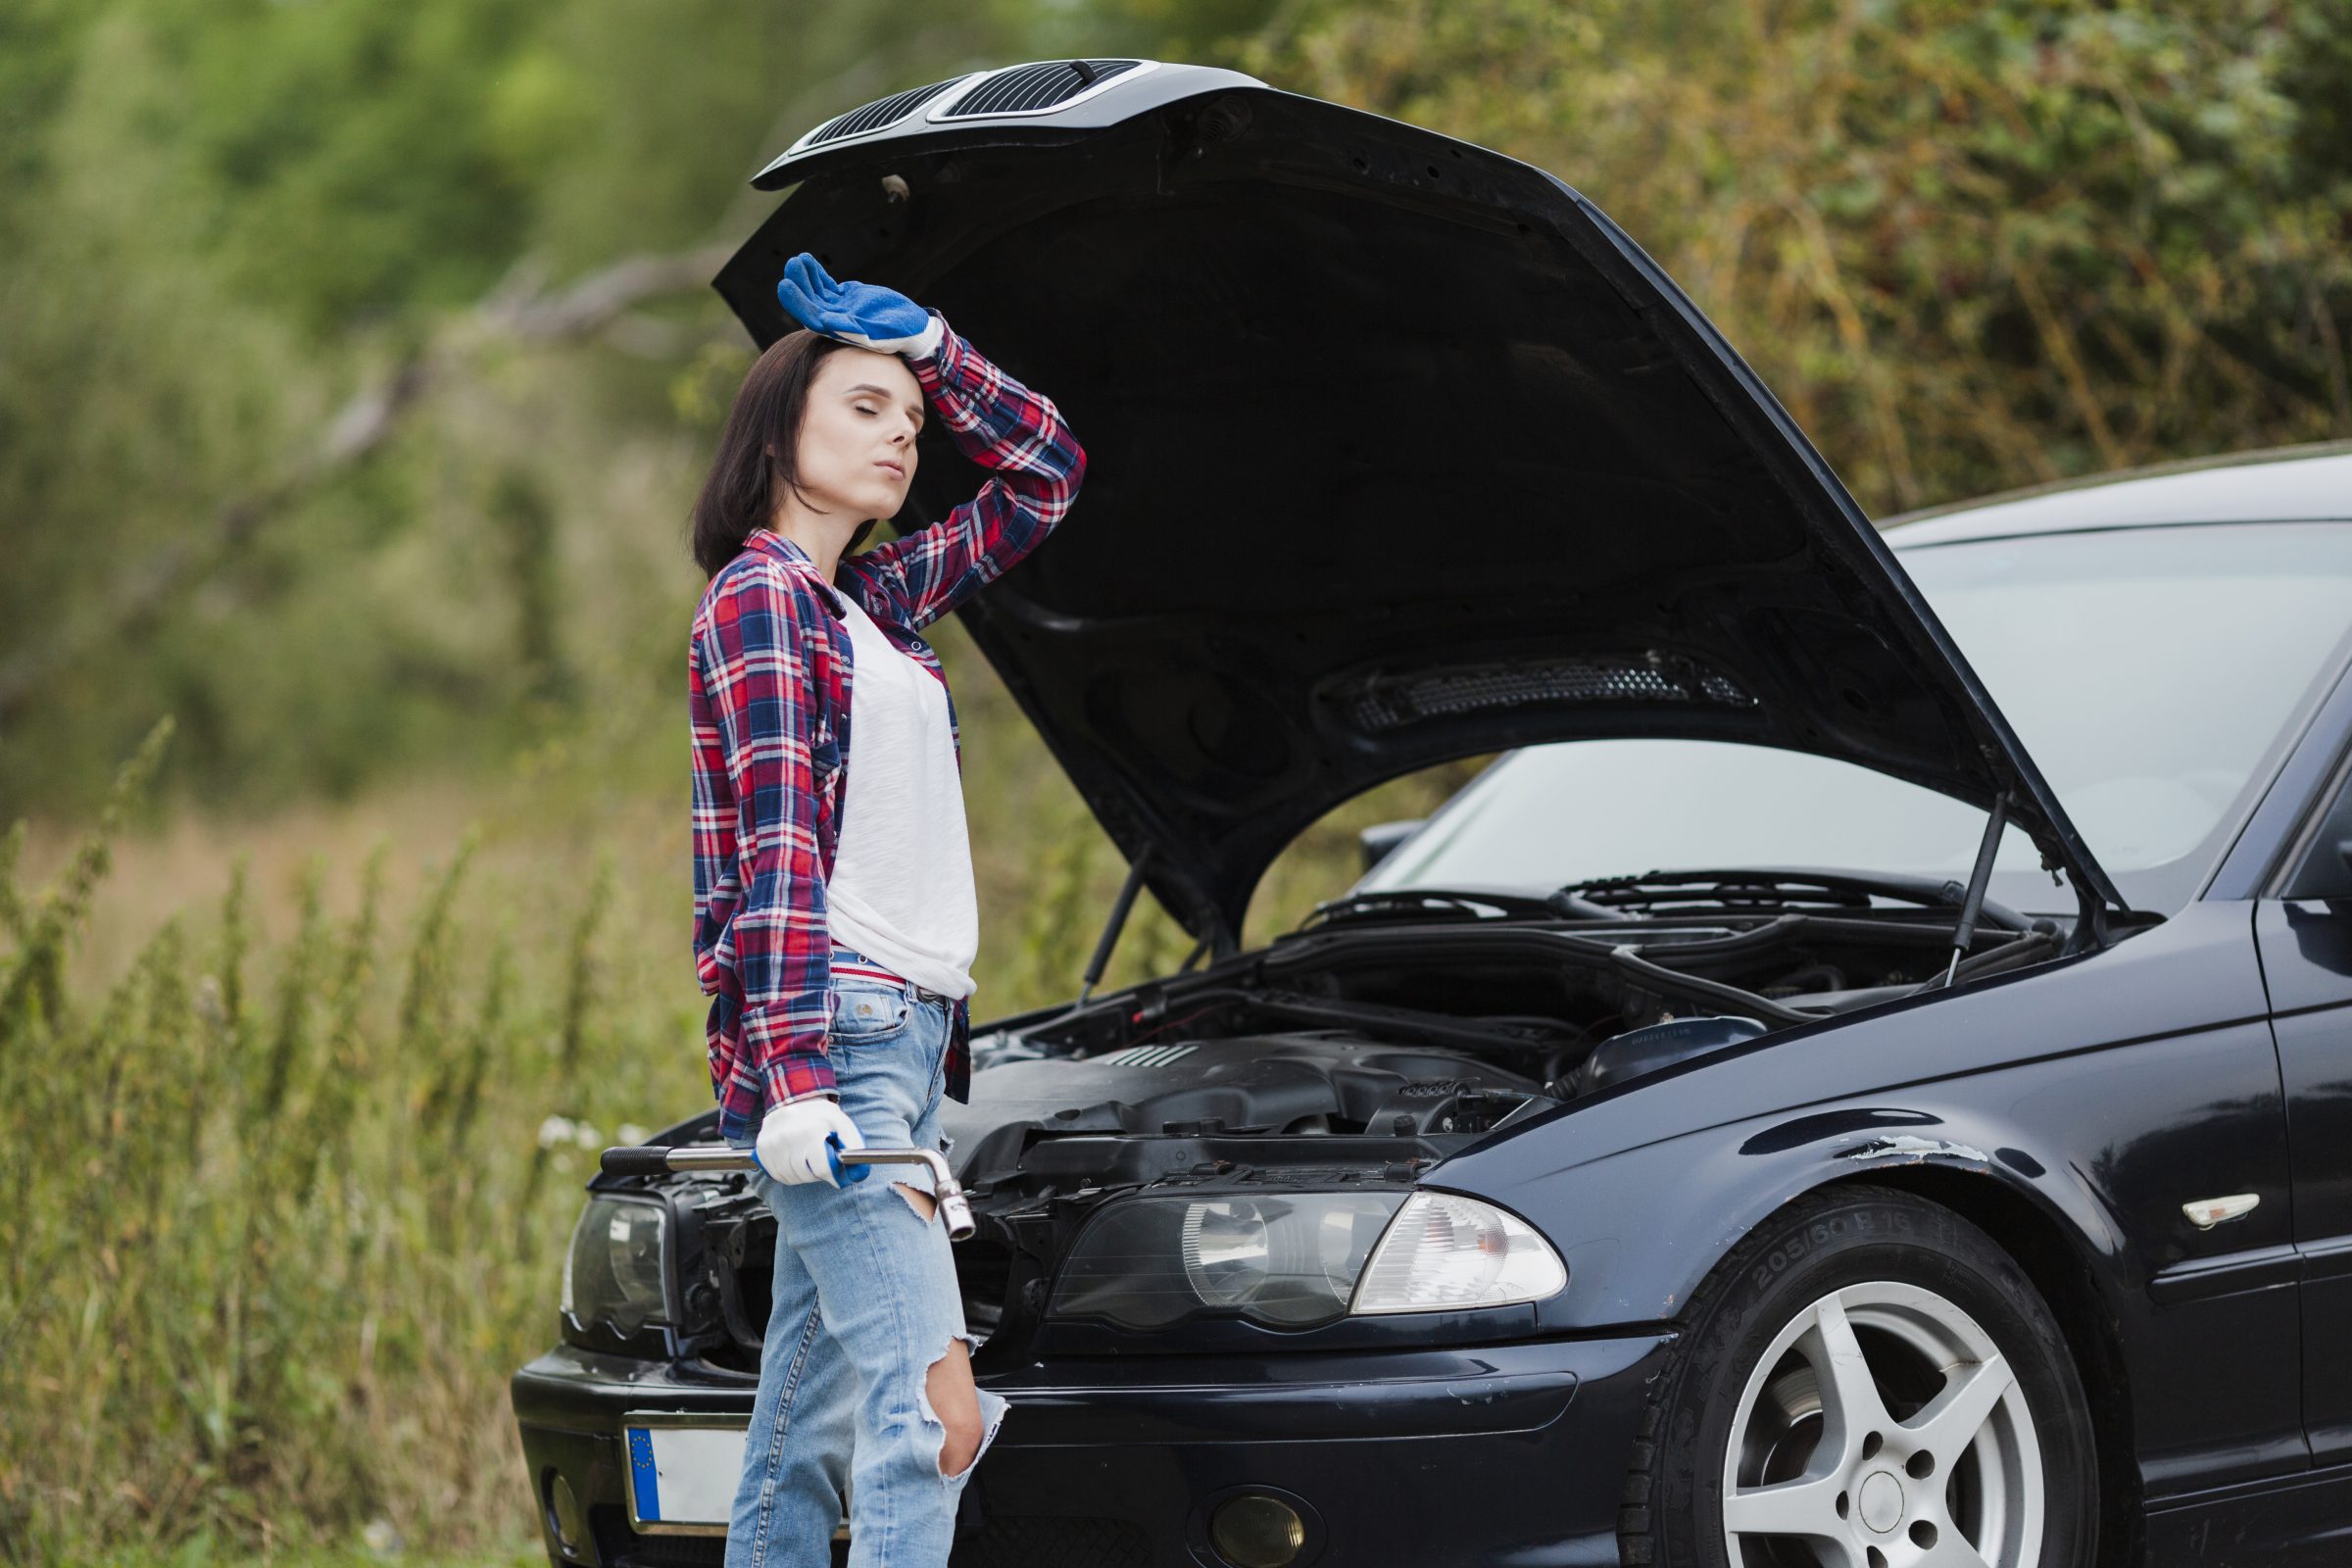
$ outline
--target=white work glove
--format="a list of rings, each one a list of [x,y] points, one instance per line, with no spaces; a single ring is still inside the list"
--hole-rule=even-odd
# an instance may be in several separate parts
[[[785,1185],[823,1182],[839,1188],[845,1180],[861,1180],[869,1167],[838,1165],[828,1151],[828,1138],[837,1139],[840,1150],[861,1150],[865,1144],[858,1127],[834,1099],[819,1097],[781,1103],[765,1112],[754,1149],[760,1165],[774,1180]]]

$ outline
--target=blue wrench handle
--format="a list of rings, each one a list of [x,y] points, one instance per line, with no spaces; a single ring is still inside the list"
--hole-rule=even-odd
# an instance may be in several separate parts
[[[828,1133],[826,1137],[826,1151],[830,1167],[837,1185],[864,1180],[871,1172],[872,1166],[862,1163],[845,1166],[839,1156],[842,1147],[838,1133]]]

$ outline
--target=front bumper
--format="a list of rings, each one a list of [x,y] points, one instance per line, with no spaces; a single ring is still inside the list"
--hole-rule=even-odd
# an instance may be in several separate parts
[[[1141,1356],[1033,1365],[980,1379],[1012,1407],[965,1493],[955,1568],[1024,1568],[1048,1560],[1073,1568],[1227,1568],[1208,1543],[1209,1512],[1237,1492],[1270,1493],[1299,1511],[1307,1540],[1295,1564],[1615,1565],[1618,1498],[1665,1336],[1644,1335],[1471,1348],[1235,1357]],[[542,1355],[514,1374],[512,1396],[551,1561],[610,1568],[673,1568],[721,1562],[724,1535],[641,1532],[631,1524],[630,1462],[621,1438],[622,1414],[661,1411],[739,1426],[748,1422],[755,1385],[683,1378],[673,1369],[564,1347]],[[575,1550],[563,1550],[551,1501],[558,1479],[569,1490]]]

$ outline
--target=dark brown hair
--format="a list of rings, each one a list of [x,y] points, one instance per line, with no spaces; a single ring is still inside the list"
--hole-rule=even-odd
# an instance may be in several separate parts
[[[806,328],[788,333],[767,348],[750,368],[730,409],[715,457],[692,510],[689,526],[692,555],[708,577],[714,575],[742,550],[751,530],[771,524],[776,495],[798,489],[797,449],[808,393],[818,364],[845,343]]]

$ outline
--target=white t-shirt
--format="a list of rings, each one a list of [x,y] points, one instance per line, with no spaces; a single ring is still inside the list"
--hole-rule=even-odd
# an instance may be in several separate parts
[[[853,658],[849,747],[835,863],[827,884],[829,934],[920,986],[954,998],[967,997],[976,989],[968,971],[977,950],[976,895],[965,814],[944,685],[888,638],[857,601],[845,598]]]

